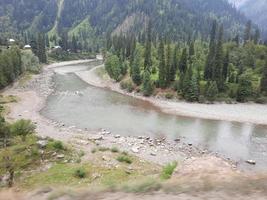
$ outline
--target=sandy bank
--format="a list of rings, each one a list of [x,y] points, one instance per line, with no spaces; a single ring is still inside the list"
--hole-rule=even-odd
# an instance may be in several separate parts
[[[234,104],[227,104],[223,103],[211,104],[205,104],[191,103],[180,101],[171,101],[159,99],[155,97],[144,97],[139,94],[133,93],[128,93],[124,91],[120,88],[119,84],[111,80],[104,80],[98,76],[97,71],[100,68],[104,66],[102,65],[85,72],[77,72],[76,74],[83,80],[91,85],[98,87],[107,88],[114,91],[118,92],[122,94],[130,96],[150,102],[159,107],[164,112],[171,114],[189,117],[193,117],[205,119],[231,121],[245,123],[251,123],[256,124],[267,125],[267,105],[255,104],[256,103]]]

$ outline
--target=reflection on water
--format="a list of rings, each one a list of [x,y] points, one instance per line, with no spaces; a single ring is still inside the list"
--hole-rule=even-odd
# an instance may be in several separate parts
[[[195,144],[200,144],[212,150],[223,154],[228,157],[244,163],[244,160],[252,159],[257,161],[257,166],[250,166],[243,163],[242,167],[263,170],[267,169],[267,129],[263,126],[258,126],[247,123],[235,123],[223,121],[204,120],[196,118],[188,118],[165,114],[149,103],[106,90],[92,87],[80,80],[75,74],[65,72],[80,70],[84,70],[89,67],[82,64],[78,66],[69,66],[67,70],[65,67],[57,69],[57,73],[54,78],[56,85],[56,92],[48,98],[47,106],[42,110],[42,114],[51,119],[62,122],[69,126],[74,126],[95,130],[102,128],[109,130],[116,134],[137,136],[142,135],[156,136],[163,135],[170,139],[174,139],[180,136]]]

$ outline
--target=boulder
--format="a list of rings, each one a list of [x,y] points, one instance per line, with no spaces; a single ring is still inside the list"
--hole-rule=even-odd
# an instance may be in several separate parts
[[[158,155],[154,152],[150,153],[151,156],[156,156]]]
[[[139,147],[134,147],[130,150],[134,153],[139,153]]]
[[[103,136],[99,135],[94,135],[96,136],[93,136],[87,139],[89,140],[96,141],[103,140]]]
[[[56,156],[58,160],[59,159],[62,159],[66,156],[64,154],[60,154]]]
[[[256,165],[256,161],[254,160],[247,160],[246,162],[251,165]]]
[[[36,142],[38,143],[36,144],[40,147],[38,148],[45,148],[47,146],[48,142],[45,140],[40,140]]]

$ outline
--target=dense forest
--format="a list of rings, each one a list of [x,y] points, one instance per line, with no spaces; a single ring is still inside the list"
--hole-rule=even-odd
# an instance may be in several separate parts
[[[146,96],[159,94],[163,92],[167,98],[172,98],[176,96],[192,102],[211,102],[216,101],[237,102],[255,101],[261,103],[266,102],[267,82],[267,46],[260,44],[260,38],[259,31],[252,31],[251,21],[247,23],[245,31],[242,37],[238,35],[232,39],[228,39],[225,35],[224,26],[216,21],[214,21],[211,29],[209,43],[199,38],[192,38],[185,42],[178,41],[174,42],[166,36],[153,39],[152,22],[147,28],[145,41],[139,40],[134,35],[124,36],[115,36],[108,39],[106,60],[105,67],[110,76],[117,81],[121,81],[121,87],[129,92],[136,91],[140,91]]]
[[[2,42],[8,38],[13,37],[26,43],[35,35],[39,32],[46,34],[50,45],[62,45],[62,40],[72,43],[74,36],[79,49],[90,51],[97,51],[104,45],[104,41],[107,35],[117,35],[132,32],[144,38],[144,33],[149,19],[153,24],[153,32],[160,33],[167,36],[172,41],[188,40],[188,37],[201,37],[207,41],[209,34],[209,28],[215,19],[224,25],[226,36],[233,37],[238,33],[242,33],[247,19],[225,0],[219,0],[215,1],[211,0],[148,0],[144,1],[136,0],[78,0],[74,1],[70,0],[51,0],[47,1],[43,0],[39,1],[28,0],[28,1],[17,0],[7,1],[5,0],[0,2],[0,26],[1,38]],[[153,37],[160,37],[154,33]]]

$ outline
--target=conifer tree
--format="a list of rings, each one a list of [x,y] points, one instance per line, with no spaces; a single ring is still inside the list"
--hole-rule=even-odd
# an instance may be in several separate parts
[[[177,69],[178,67],[178,46],[176,46],[173,52],[173,56],[172,59],[173,59],[170,71],[170,81],[175,81]]]
[[[172,54],[171,49],[170,43],[168,43],[167,48],[166,57],[167,55],[166,60],[166,86],[170,86],[169,85],[171,81],[171,52]]]
[[[74,34],[72,37],[71,47],[72,45],[72,50],[74,53],[78,53],[77,52],[78,46],[77,48],[78,44],[77,46],[77,40]]]
[[[251,78],[249,74],[243,73],[245,74],[242,74],[239,78],[239,83],[238,87],[236,100],[239,102],[246,102],[248,98],[249,97],[251,96],[253,88],[252,90],[252,83]]]
[[[244,40],[245,44],[249,41],[251,40],[251,34],[252,24],[250,20],[249,20],[246,25],[244,36]]]
[[[230,59],[229,52],[228,50],[224,58],[223,69],[222,73],[224,82],[227,80],[229,72],[229,65]]]
[[[166,86],[166,77],[165,60],[165,52],[164,43],[162,39],[161,38],[158,51],[159,65],[159,87],[161,88],[165,88]]]
[[[215,60],[213,68],[213,77],[212,79],[216,81],[219,91],[222,91],[224,87],[223,74],[222,75],[223,69],[223,26],[221,26],[219,31],[218,40],[216,48]]]
[[[207,57],[205,68],[204,75],[205,80],[211,80],[213,77],[213,71],[215,59],[216,49],[216,37],[217,27],[217,23],[215,20],[213,23],[211,32],[210,37],[209,53]]]
[[[144,70],[146,70],[146,69],[150,71],[151,71],[152,64],[151,51],[152,43],[151,28],[152,28],[151,25],[151,21],[149,21],[147,30],[147,34],[145,47],[145,51],[144,66]]]
[[[256,29],[253,40],[254,40],[254,44],[258,44],[259,42],[260,37],[260,33],[259,29]]]
[[[141,77],[141,73],[140,66],[142,66],[141,53],[139,49],[140,48],[136,48],[133,62],[132,70],[132,74],[131,76],[133,81],[136,85],[140,85],[142,81]]]
[[[37,57],[38,57],[40,62],[43,63],[47,63],[46,49],[45,46],[45,39],[44,34],[40,33],[38,34],[37,43]]]
[[[185,73],[187,70],[187,58],[188,60],[187,50],[188,49],[184,48],[182,54],[179,64],[179,70],[181,74],[185,74]]]
[[[263,69],[263,73],[261,81],[261,92],[265,93],[266,95],[267,93],[267,55],[265,59],[266,60],[265,63],[265,65]]]
[[[146,69],[143,76],[143,92],[144,96],[151,96],[153,93],[153,84],[150,77],[151,76],[150,72]]]
[[[205,95],[208,100],[212,102],[215,101],[218,94],[218,90],[217,83],[215,81],[212,81],[208,82],[208,83],[206,87],[205,94]]]

